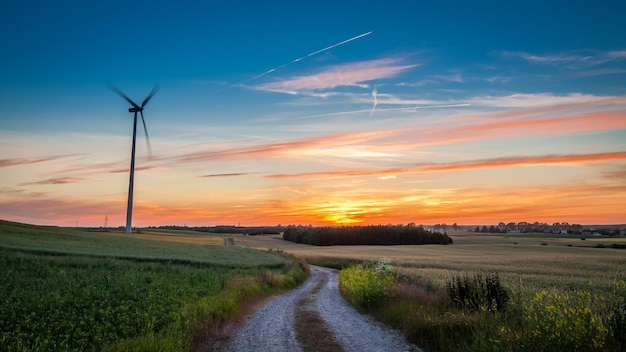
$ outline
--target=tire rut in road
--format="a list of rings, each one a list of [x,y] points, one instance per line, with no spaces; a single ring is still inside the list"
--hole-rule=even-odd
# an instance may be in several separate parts
[[[326,283],[329,278],[325,274],[309,294],[303,296],[297,303],[295,318],[295,327],[297,338],[305,352],[345,352],[341,344],[336,340],[335,336],[328,328],[324,320],[319,314],[314,304],[317,299],[316,295]]]

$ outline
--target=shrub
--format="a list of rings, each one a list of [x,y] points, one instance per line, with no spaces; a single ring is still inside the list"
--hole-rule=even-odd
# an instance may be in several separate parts
[[[465,275],[460,275],[456,276],[446,284],[446,290],[450,298],[458,308],[467,309],[478,312],[483,311],[504,311],[509,298],[506,289],[501,285],[499,276],[495,274],[484,276],[480,274],[474,274],[473,276]]]
[[[340,273],[339,280],[340,288],[346,299],[361,308],[369,308],[380,305],[389,299],[392,295],[392,291],[394,280],[394,276],[381,270],[378,270],[370,265],[359,265],[351,268],[343,269]]]
[[[395,276],[395,271],[389,259],[384,258],[379,261],[373,266],[374,270],[380,275],[385,276]]]

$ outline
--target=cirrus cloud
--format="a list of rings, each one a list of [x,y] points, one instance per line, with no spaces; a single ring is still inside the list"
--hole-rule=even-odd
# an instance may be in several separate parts
[[[388,58],[383,59],[352,63],[330,67],[320,73],[304,76],[297,76],[289,79],[256,85],[253,88],[257,90],[279,92],[291,94],[297,94],[302,91],[312,91],[328,89],[343,86],[363,86],[361,82],[366,82],[374,80],[394,77],[407,70],[419,66],[418,64],[414,64],[406,65],[400,64],[398,59]]]

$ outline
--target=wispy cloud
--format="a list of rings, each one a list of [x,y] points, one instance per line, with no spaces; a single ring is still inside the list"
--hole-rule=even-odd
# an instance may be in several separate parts
[[[370,116],[373,115],[374,111],[375,110],[378,103],[377,96],[378,93],[376,88],[375,87],[372,91],[373,104],[370,112]]]
[[[135,167],[135,171],[141,171],[148,170],[156,168],[155,166],[142,166],[140,167]],[[110,173],[128,173],[130,169],[126,168],[124,169],[118,169],[107,171]]]
[[[209,174],[200,176],[198,177],[207,178],[226,177],[232,177],[241,176],[250,175],[250,173],[222,173],[218,174]]]
[[[450,108],[467,107],[472,104],[466,103],[460,103],[456,104],[429,105],[419,106],[414,106],[394,108],[379,108],[375,111],[388,112],[400,111],[411,112],[415,112],[419,110],[428,109],[441,109]],[[317,117],[324,117],[333,116],[348,115],[359,114],[368,112],[372,113],[373,109],[368,110],[360,110],[342,111],[329,113],[310,115],[301,117],[298,119],[305,119]],[[403,103],[395,105],[401,105],[405,104],[409,105],[408,102]],[[386,101],[385,105],[390,105],[393,103],[387,103]]]
[[[567,164],[579,164],[601,162],[620,160],[626,160],[626,151],[622,152],[615,152],[587,154],[551,155],[510,157],[483,159],[450,163],[440,163],[418,164],[416,165],[420,171],[433,172],[463,170],[483,168],[513,167],[518,166],[560,165]]]
[[[374,80],[394,77],[407,70],[419,66],[416,64],[404,65],[400,63],[398,59],[392,58],[383,59],[339,65],[330,67],[319,73],[306,76],[299,76],[281,81],[277,81],[253,86],[254,89],[265,91],[269,91],[296,94],[303,91],[315,91],[333,88],[341,86],[354,86],[358,85],[362,86],[362,83]]]
[[[58,155],[56,156],[50,156],[38,158],[18,158],[0,159],[0,167],[7,167],[21,165],[25,165],[39,163],[61,159],[76,156],[74,155]]]
[[[267,175],[266,178],[279,179],[297,179],[314,178],[312,179],[321,178],[340,178],[363,177],[367,177],[371,176],[376,177],[387,177],[387,178],[395,176],[399,174],[413,173],[412,169],[404,168],[394,168],[390,169],[377,170],[375,169],[367,170],[340,170],[316,172],[297,173],[287,174],[277,174]]]
[[[587,68],[604,64],[609,62],[616,61],[626,60],[626,50],[602,51],[574,51],[542,55],[538,54],[533,54],[525,52],[519,52],[501,51],[502,55],[506,57],[517,57],[534,64],[555,65],[564,65],[572,69],[578,69]]]
[[[83,182],[89,179],[82,178],[70,177],[59,177],[57,178],[51,178],[43,180],[30,182],[25,182],[20,184],[21,186],[36,185],[52,185],[67,184]]]
[[[354,133],[349,133],[320,136],[276,143],[240,146],[229,148],[224,148],[207,151],[201,151],[183,154],[163,160],[168,163],[193,163],[207,161],[212,161],[228,159],[232,160],[268,158],[267,159],[314,154],[316,150],[332,147],[339,149],[345,147],[361,144],[365,141],[370,141],[385,137],[400,132],[395,130],[387,130],[383,131],[378,131]]]
[[[333,158],[387,158],[408,151],[414,152],[428,146],[445,145],[500,139],[511,139],[535,136],[552,135],[621,129],[626,128],[626,120],[623,113],[626,98],[614,97],[571,96],[563,97],[532,95],[494,98],[477,98],[468,100],[473,104],[495,108],[492,112],[470,110],[466,113],[453,115],[448,118],[438,118],[435,123],[421,120],[413,121],[406,125],[393,128],[352,133],[337,133],[297,139],[273,141],[269,143],[258,143],[260,140],[240,141],[229,146],[211,146],[198,150],[165,157],[156,161],[158,165],[189,164],[222,160],[243,160],[280,159],[294,157],[321,156]],[[537,99],[537,107],[532,106],[530,100]],[[389,112],[395,109],[377,109],[376,111]],[[419,108],[397,108],[396,110],[414,110]],[[347,114],[355,112],[340,112],[332,114]],[[365,114],[371,110],[362,110]]]
[[[511,108],[527,108],[532,109],[543,108],[548,106],[552,106],[556,107],[564,105],[569,105],[571,109],[573,103],[577,106],[581,104],[592,105],[610,103],[611,101],[616,102],[626,103],[626,98],[622,97],[608,97],[575,93],[563,95],[557,95],[550,93],[538,93],[534,94],[522,93],[517,93],[504,96],[478,96],[458,101],[467,103],[473,106],[484,107]]]
[[[411,166],[384,169],[356,170],[339,170],[324,172],[315,172],[288,174],[276,174],[265,176],[268,178],[274,178],[278,179],[293,178],[297,179],[308,178],[338,178],[361,177],[377,177],[381,179],[393,179],[396,175],[429,172],[458,171],[475,169],[526,166],[555,165],[575,165],[613,161],[619,161],[626,160],[626,151],[621,152],[616,152],[585,154],[551,155],[509,157],[482,159],[444,163],[425,163],[415,164]]]
[[[439,81],[450,82],[461,83],[465,81],[461,74],[459,73],[450,73],[452,74],[442,75],[437,75],[431,76],[431,80],[434,81]]]

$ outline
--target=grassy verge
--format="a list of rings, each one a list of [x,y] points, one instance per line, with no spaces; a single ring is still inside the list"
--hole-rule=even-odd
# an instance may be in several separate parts
[[[334,337],[319,314],[314,310],[307,307],[314,301],[315,297],[325,282],[320,282],[312,292],[310,296],[303,297],[298,303],[295,315],[295,328],[298,340],[302,345],[304,352],[344,352],[343,348]]]
[[[0,222],[0,263],[3,273],[0,277],[0,341],[3,351],[154,351],[217,350],[228,336],[228,327],[244,313],[244,309],[263,297],[296,286],[306,278],[305,264],[288,257],[235,247],[191,245],[123,238],[71,229],[48,228]]]
[[[521,285],[506,288],[501,285],[496,274],[484,276],[479,274],[452,276],[445,286],[424,288],[420,280],[398,274],[383,262],[377,264],[361,265],[341,271],[340,285],[343,296],[359,309],[395,328],[402,330],[410,341],[429,351],[554,351],[558,350],[577,351],[613,351],[626,349],[626,334],[623,329],[626,324],[626,280],[623,275],[616,278],[613,293],[597,295],[591,286],[587,290],[565,287],[545,289],[530,289]]]

